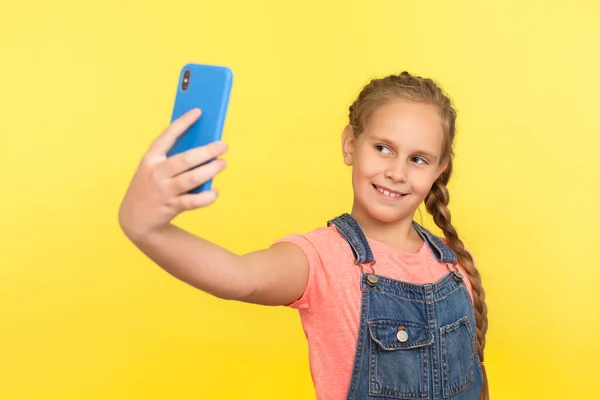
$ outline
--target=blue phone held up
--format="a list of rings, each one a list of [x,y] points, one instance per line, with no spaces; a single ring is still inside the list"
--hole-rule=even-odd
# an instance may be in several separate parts
[[[202,112],[200,118],[181,135],[167,154],[168,157],[181,153],[196,147],[203,146],[221,139],[233,80],[233,73],[228,67],[200,64],[187,64],[182,69],[180,73],[175,101],[171,119],[172,122],[194,108],[199,108]],[[191,190],[189,193],[200,193],[211,189],[212,179]]]

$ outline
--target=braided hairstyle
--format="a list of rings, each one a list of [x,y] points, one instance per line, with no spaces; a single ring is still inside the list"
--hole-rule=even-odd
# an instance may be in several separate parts
[[[399,99],[436,105],[439,109],[443,121],[444,135],[442,156],[440,162],[448,161],[448,166],[435,182],[425,198],[425,205],[427,210],[433,217],[434,222],[442,230],[450,248],[455,252],[459,263],[467,273],[472,289],[477,331],[477,349],[483,372],[483,389],[480,396],[480,400],[489,400],[489,393],[487,376],[483,362],[488,324],[484,290],[482,286],[480,274],[471,255],[466,249],[451,221],[451,214],[448,207],[449,201],[449,193],[447,188],[452,172],[452,164],[454,156],[453,144],[455,136],[455,128],[456,114],[451,101],[439,86],[431,79],[412,75],[405,71],[398,75],[392,75],[382,78],[373,80],[365,86],[349,109],[349,123],[353,130],[355,137],[359,135],[363,130],[369,118],[377,107],[391,101]]]

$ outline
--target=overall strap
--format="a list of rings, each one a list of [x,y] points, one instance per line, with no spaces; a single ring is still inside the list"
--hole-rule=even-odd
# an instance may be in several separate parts
[[[345,213],[327,222],[327,226],[331,226],[333,224],[341,235],[344,238],[351,248],[355,258],[355,263],[361,264],[372,263],[374,260],[373,254],[366,237],[362,229],[356,220],[350,215]]]
[[[327,222],[327,226],[334,225],[342,236],[350,246],[352,250],[357,263],[368,263],[374,261],[373,254],[366,237],[361,227],[354,217],[345,213]],[[439,262],[447,264],[457,264],[457,259],[456,254],[438,237],[413,220],[413,226],[417,232],[427,244],[435,259]]]
[[[338,231],[351,248],[355,259],[355,264],[359,265],[370,264],[371,271],[374,273],[373,265],[375,264],[374,256],[363,231],[356,219],[349,214],[345,213],[327,222],[327,226],[334,225]],[[428,246],[432,254],[437,261],[445,264],[456,280],[463,280],[462,274],[458,270],[456,266],[457,260],[456,254],[447,246],[443,242],[440,238],[434,235],[413,220],[413,226],[424,241]],[[369,284],[377,284],[377,279],[371,274],[367,276]]]
[[[434,235],[414,221],[413,222],[413,226],[422,238],[427,244],[434,257],[440,262],[448,264],[457,264],[457,258],[453,250],[446,246],[440,238]]]

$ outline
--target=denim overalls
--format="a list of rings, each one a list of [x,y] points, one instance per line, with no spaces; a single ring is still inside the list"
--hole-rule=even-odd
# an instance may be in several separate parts
[[[427,399],[478,400],[482,387],[482,373],[477,354],[475,317],[472,302],[462,276],[455,267],[456,255],[437,237],[413,221],[413,225],[437,260],[446,264],[450,272],[437,282],[426,284],[414,284],[391,279],[375,274],[375,260],[366,238],[357,221],[350,214],[344,214],[328,222],[328,226],[333,224],[352,249],[356,265],[362,268],[361,283],[362,301],[359,330],[353,369],[347,399]]]

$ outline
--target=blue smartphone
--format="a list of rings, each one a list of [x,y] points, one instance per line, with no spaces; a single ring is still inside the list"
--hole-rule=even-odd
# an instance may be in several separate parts
[[[181,69],[171,120],[172,122],[194,108],[199,108],[202,112],[200,118],[181,135],[167,154],[168,157],[181,153],[196,147],[203,146],[216,141],[221,140],[233,81],[233,74],[229,67],[201,64],[187,64]],[[200,193],[211,189],[212,179],[189,191],[189,193]]]

